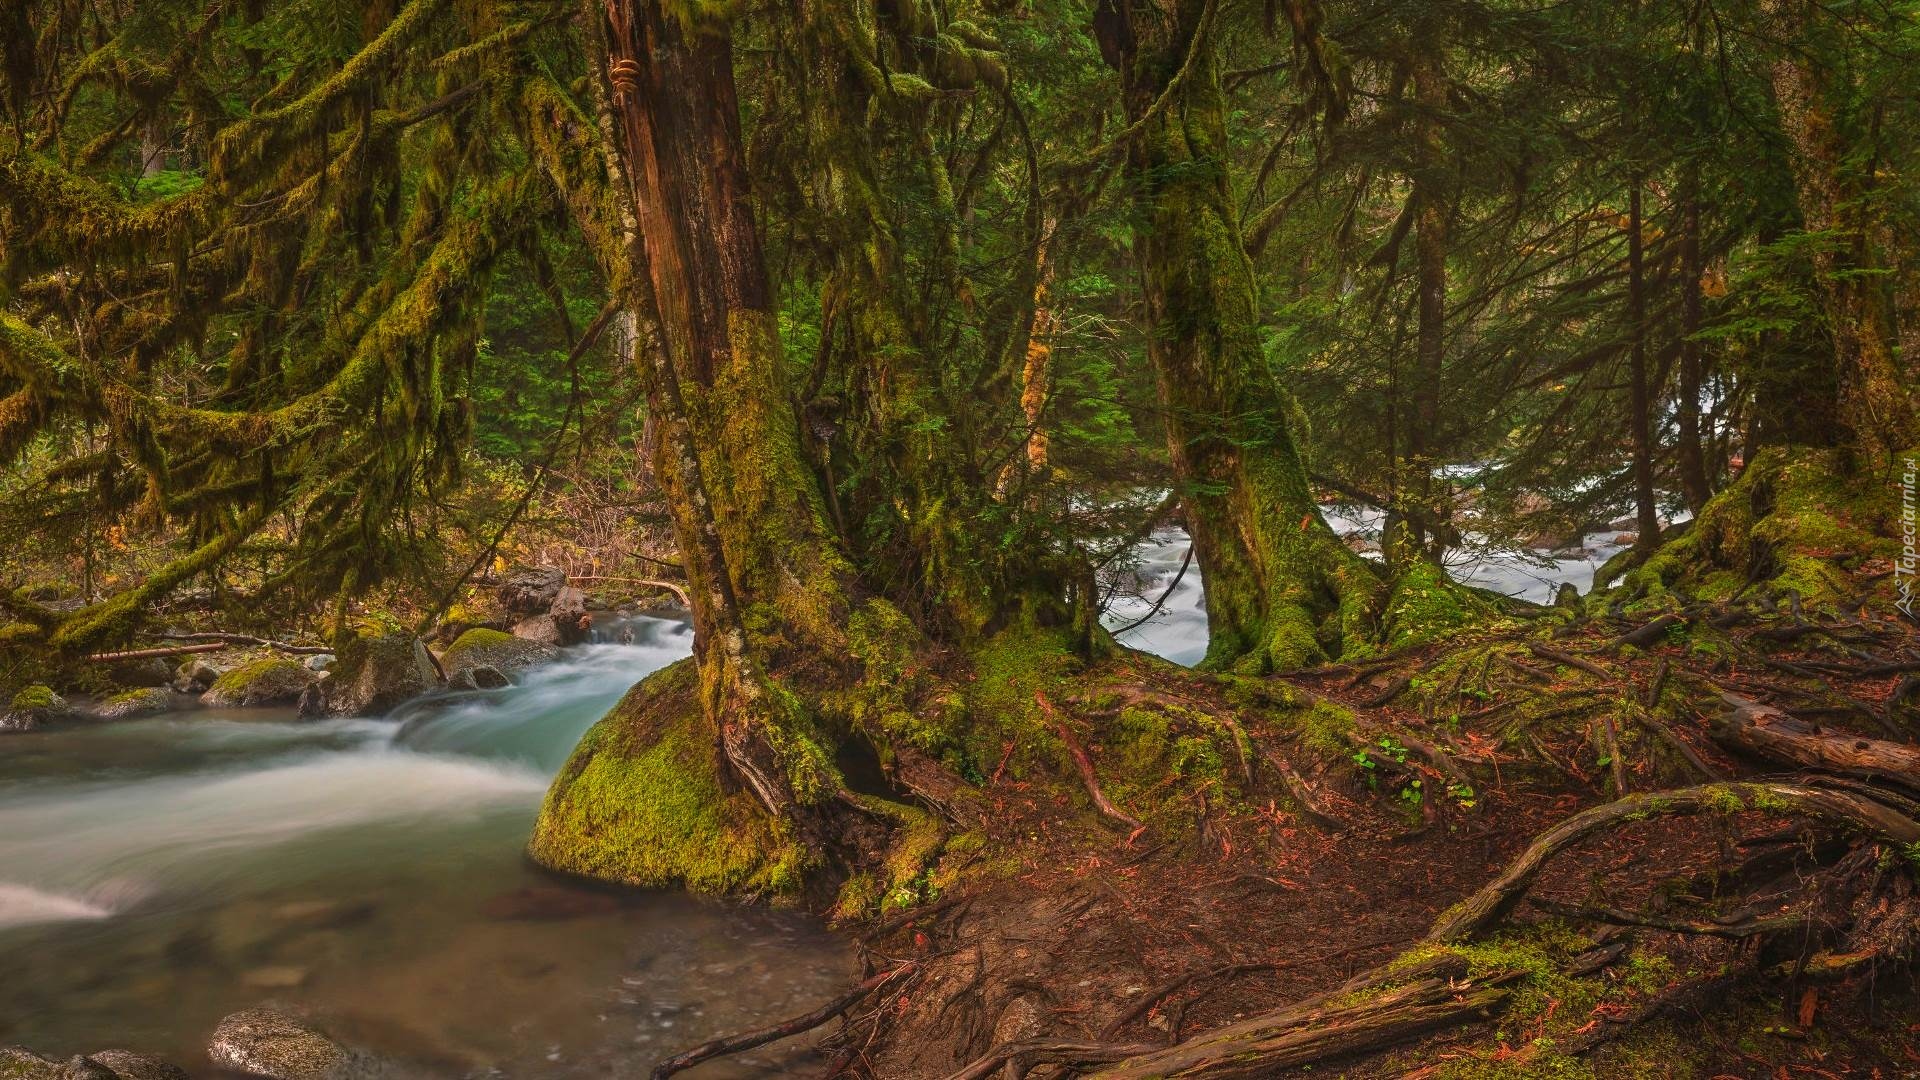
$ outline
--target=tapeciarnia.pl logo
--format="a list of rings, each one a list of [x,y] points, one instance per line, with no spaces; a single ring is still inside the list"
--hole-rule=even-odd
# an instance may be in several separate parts
[[[1916,479],[1920,472],[1915,459],[1909,458],[1903,460],[1901,483],[1902,506],[1901,515],[1902,551],[1894,566],[1894,577],[1897,596],[1896,607],[1911,619],[1915,618],[1914,605],[1915,601],[1914,584],[1917,566],[1920,562],[1920,553],[1916,549],[1916,536],[1920,529],[1916,521]]]

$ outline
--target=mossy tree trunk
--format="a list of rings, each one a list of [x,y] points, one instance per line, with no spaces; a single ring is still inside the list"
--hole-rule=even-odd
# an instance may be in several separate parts
[[[1261,671],[1309,664],[1367,636],[1366,618],[1379,590],[1376,576],[1334,536],[1320,515],[1308,484],[1299,422],[1262,355],[1255,282],[1227,172],[1226,111],[1213,44],[1215,6],[1202,0],[1136,0],[1105,9],[1096,26],[1105,54],[1121,68],[1125,109],[1137,133],[1127,149],[1136,220],[1134,251],[1149,327],[1149,350],[1165,415],[1171,459],[1206,582],[1210,638],[1207,665]]]
[[[746,786],[770,815],[799,824],[805,840],[810,810],[834,786],[818,756],[796,751],[805,719],[778,683],[782,668],[811,661],[823,650],[842,646],[853,576],[823,515],[821,498],[802,454],[797,419],[789,404],[775,310],[747,192],[728,29],[724,22],[698,19],[654,0],[608,0],[614,112],[639,229],[636,287],[650,289],[661,338],[646,377],[649,409],[660,429],[653,468],[672,509],[690,583],[702,706],[727,766],[721,772]]]
[[[1806,51],[1813,28],[1809,21],[1811,4],[1803,0],[1770,0],[1763,6],[1786,45],[1769,70],[1771,87],[1788,148],[1804,229],[1820,238],[1813,248],[1813,262],[1832,339],[1839,391],[1840,421],[1849,434],[1851,445],[1866,464],[1887,464],[1894,453],[1914,445],[1917,430],[1914,410],[1895,361],[1887,307],[1875,269],[1865,189],[1847,159],[1847,142],[1838,128],[1830,90]]]

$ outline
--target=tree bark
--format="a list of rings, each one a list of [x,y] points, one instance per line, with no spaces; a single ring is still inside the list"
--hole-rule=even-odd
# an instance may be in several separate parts
[[[1210,639],[1206,665],[1259,671],[1300,666],[1322,658],[1356,636],[1378,581],[1324,524],[1310,490],[1296,421],[1262,354],[1255,280],[1228,180],[1224,101],[1210,32],[1215,6],[1206,0],[1135,0],[1124,5],[1103,4],[1094,26],[1105,55],[1119,66],[1131,135],[1127,164],[1140,224],[1133,247],[1150,333],[1148,348],[1164,413],[1170,457],[1206,580]]]
[[[1439,119],[1448,106],[1448,93],[1438,30],[1431,25],[1414,45],[1411,78],[1417,115],[1413,188],[1418,317],[1412,424],[1408,427],[1409,487],[1418,512],[1407,519],[1417,544],[1435,558],[1444,553],[1444,544],[1435,527],[1449,516],[1444,485],[1436,482],[1435,444],[1441,424],[1441,388],[1443,384],[1447,288],[1446,265],[1450,203],[1443,171],[1447,166]]]
[[[657,314],[662,344],[645,376],[649,410],[659,427],[653,470],[668,498],[689,581],[703,706],[728,769],[776,819],[796,821],[805,837],[809,816],[801,802],[818,798],[819,777],[790,749],[788,699],[768,684],[783,665],[835,647],[842,649],[850,571],[823,516],[821,499],[802,454],[797,420],[788,400],[774,304],[748,196],[728,28],[722,20],[687,22],[657,0],[608,0],[610,71],[621,152],[638,224],[635,258]]]
[[[1701,247],[1700,182],[1698,162],[1687,163],[1680,193],[1681,208],[1682,316],[1678,384],[1676,453],[1680,484],[1689,509],[1697,514],[1713,493],[1705,465],[1701,426],[1701,398],[1704,376],[1701,342],[1694,340],[1702,325],[1704,264]]]
[[[1652,420],[1652,392],[1647,354],[1648,335],[1644,259],[1643,179],[1636,168],[1629,181],[1628,247],[1629,253],[1628,318],[1630,325],[1630,399],[1634,489],[1638,535],[1635,547],[1648,552],[1659,545],[1660,529],[1654,483]]]
[[[1804,53],[1809,37],[1808,0],[1769,0],[1763,7],[1788,45],[1770,68],[1771,89],[1787,143],[1805,232],[1819,237],[1813,248],[1813,262],[1832,339],[1839,386],[1840,420],[1851,436],[1851,445],[1866,462],[1882,464],[1917,441],[1914,409],[1895,362],[1885,308],[1872,276],[1860,272],[1874,269],[1870,227],[1859,181],[1848,172],[1846,144],[1837,129],[1823,81]]]

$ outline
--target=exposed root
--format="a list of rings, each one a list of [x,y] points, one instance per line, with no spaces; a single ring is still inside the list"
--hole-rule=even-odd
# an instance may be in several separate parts
[[[717,1038],[659,1062],[650,1073],[651,1080],[661,1080],[713,1058],[744,1052],[775,1041],[811,1030],[840,1015],[885,985],[918,969],[918,964],[907,963],[870,977],[846,993],[805,1014],[759,1030]]]

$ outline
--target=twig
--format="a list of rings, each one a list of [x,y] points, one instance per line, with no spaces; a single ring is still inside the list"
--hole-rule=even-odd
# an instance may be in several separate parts
[[[84,658],[91,662],[112,662],[124,660],[164,657],[217,651],[227,646],[218,643],[128,650],[90,654]]]
[[[248,635],[214,632],[180,634],[164,633],[153,635],[165,640],[217,642],[231,644],[262,646],[289,653],[304,655],[320,655],[332,653],[333,649],[323,646],[304,646]]]

